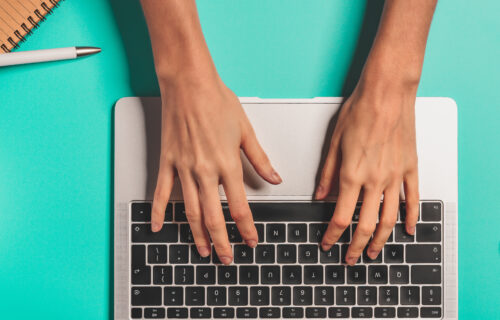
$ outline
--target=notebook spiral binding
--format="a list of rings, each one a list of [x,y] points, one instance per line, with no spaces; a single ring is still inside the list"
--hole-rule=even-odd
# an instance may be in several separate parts
[[[8,44],[4,43],[1,43],[0,46],[6,54],[14,49],[19,48],[19,44],[25,41],[27,36],[31,35],[33,29],[37,29],[40,22],[46,20],[45,16],[53,13],[53,9],[59,6],[61,1],[65,0],[49,0],[41,3],[40,5],[42,12],[40,12],[40,9],[36,9],[33,11],[33,15],[28,16],[27,19],[30,25],[28,25],[24,22],[20,24],[19,29],[14,30],[14,35],[18,38],[9,37],[7,38]],[[37,22],[33,17],[33,16],[37,18]],[[50,3],[51,7],[46,3]]]

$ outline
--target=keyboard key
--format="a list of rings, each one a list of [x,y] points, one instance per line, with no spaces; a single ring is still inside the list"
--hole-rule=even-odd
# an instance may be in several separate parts
[[[357,301],[358,305],[373,305],[377,304],[377,287],[376,287],[361,286],[357,288]]]
[[[299,263],[317,263],[318,259],[318,245],[312,244],[314,245],[299,245],[299,250],[298,257]]]
[[[417,242],[440,242],[441,240],[441,225],[439,224],[427,224],[419,223],[421,224],[417,224],[416,230],[416,234]]]
[[[373,309],[370,307],[353,307],[351,311],[352,313],[352,317],[355,318],[372,318],[373,316]]]
[[[411,268],[411,284],[441,284],[441,266],[435,265],[437,266],[431,265],[413,265]]]
[[[280,318],[280,309],[275,307],[268,307],[266,308],[259,308],[259,317],[262,318]]]
[[[284,244],[286,245],[278,245],[277,248],[277,262],[280,263],[295,263],[297,259],[296,258],[296,249],[297,251],[296,245],[290,245]]]
[[[248,304],[248,288],[246,287],[229,287],[228,296],[228,304],[232,306],[244,306]]]
[[[350,227],[347,227],[346,229],[338,240],[337,242],[342,242],[347,243],[351,241],[350,232]]]
[[[375,259],[370,259],[372,258],[368,257],[367,253],[368,245],[363,251],[363,262],[366,263],[382,263],[382,250]]]
[[[264,284],[279,284],[280,282],[280,267],[278,266],[262,266],[261,269],[261,283]]]
[[[313,223],[309,225],[309,242],[316,243],[320,243],[322,240],[325,231],[326,231],[328,224],[324,223],[318,224],[320,223]]]
[[[263,242],[265,241],[265,237],[264,226],[263,224],[255,224],[256,229],[258,234],[258,240],[259,242]]]
[[[147,202],[149,203],[132,203],[131,206],[132,217],[132,221],[137,222],[150,222],[151,220],[151,203]]]
[[[355,287],[346,287],[338,286],[340,287],[336,287],[336,304],[339,305],[354,305],[355,303]]]
[[[397,305],[398,303],[398,288],[394,286],[388,287],[390,286],[382,286],[384,287],[379,287],[379,304],[382,305]]]
[[[145,308],[144,311],[144,317],[148,319],[160,319],[165,318],[165,309],[163,308]]]
[[[346,263],[345,259],[349,246],[349,244],[342,244],[341,247],[341,261],[342,263]],[[360,256],[356,262],[357,263],[361,263],[361,258]]]
[[[350,284],[365,284],[366,282],[366,266],[362,265],[363,266],[347,266],[347,283]]]
[[[441,263],[441,245],[439,244],[434,245],[426,244],[419,244],[415,245],[406,245],[406,263]]]
[[[204,287],[198,286],[196,287],[186,287],[185,290],[185,304],[189,306],[201,306],[205,304],[205,291]]]
[[[167,261],[167,246],[165,245],[149,245],[148,248],[148,263],[151,264],[165,264]]]
[[[275,263],[275,246],[273,245],[258,245],[255,250],[256,258],[255,257],[256,263]]]
[[[234,263],[253,263],[254,251],[254,249],[246,245],[234,245]]]
[[[215,284],[215,266],[197,266],[196,269],[196,283],[201,285],[206,284]]]
[[[379,307],[375,308],[375,317],[378,318],[395,318],[396,316],[396,309],[392,307]]]
[[[325,269],[325,283],[328,284],[344,284],[345,282],[345,267],[342,265],[336,265],[332,266],[328,265]]]
[[[212,306],[221,306],[226,304],[226,288],[221,286],[217,286],[219,287],[207,287],[207,305]]]
[[[185,210],[184,203],[178,203],[175,203],[175,217],[174,217],[176,222],[187,222],[187,219]]]
[[[229,241],[232,243],[237,243],[242,242],[242,238],[236,225],[237,224],[231,223],[227,224],[226,223],[226,228],[228,235]]]
[[[178,226],[174,224],[164,224],[162,229],[158,232],[152,233],[150,224],[132,224],[132,242],[143,242],[166,243],[177,242]]]
[[[164,287],[164,305],[169,306],[179,306],[183,305],[183,288],[181,287],[175,286],[166,286],[168,287]]]
[[[384,248],[384,262],[387,263],[401,263],[403,262],[404,254],[404,249],[403,245],[386,245]]]
[[[330,221],[334,210],[334,204],[332,203],[319,202],[289,203],[271,202],[267,203],[261,202],[250,203],[250,207],[253,214],[254,221],[262,222],[267,221],[278,221],[305,222],[312,221],[325,222]]]
[[[293,304],[296,305],[312,305],[312,287],[305,287],[299,286],[293,288]]]
[[[156,287],[151,286],[145,287],[137,287],[133,286],[132,289],[132,293],[131,302],[132,306],[151,306],[162,305],[161,296],[161,287]]]
[[[190,308],[190,318],[197,319],[206,319],[211,317],[211,309],[209,308]]]
[[[352,221],[357,222],[359,221],[361,209],[362,206],[360,205],[356,205],[352,219]]]
[[[440,307],[422,307],[420,310],[420,317],[423,318],[441,318],[442,316]]]
[[[191,250],[191,260],[190,260],[192,264],[206,264],[210,262],[210,256],[205,257],[201,257],[196,247],[196,245],[191,245],[190,252]]]
[[[257,266],[240,266],[239,269],[239,284],[258,284],[259,282],[259,267]]]
[[[385,265],[370,265],[368,268],[368,283],[373,284],[387,284],[388,280],[388,273],[387,266]]]
[[[137,266],[132,268],[131,280],[132,284],[150,284],[151,278],[151,267],[149,266]]]
[[[194,267],[192,266],[175,266],[175,284],[184,285],[190,284],[194,284]]]
[[[219,308],[214,308],[213,312],[214,318],[234,318],[234,308],[223,308],[217,307]]]
[[[306,318],[326,318],[327,311],[326,308],[318,307],[309,307],[307,308],[306,309]]]
[[[269,297],[269,287],[251,287],[250,290],[250,304],[253,306],[264,306],[269,305],[270,298]]]
[[[323,284],[323,266],[319,265],[320,266],[317,265],[313,266],[305,266],[304,269],[304,283],[307,284]]]
[[[286,225],[284,224],[267,224],[266,229],[266,242],[275,243],[281,242],[285,242],[286,238]]]
[[[285,305],[290,305],[291,303],[291,288],[289,287],[281,287],[273,286],[271,290],[271,297],[272,305],[276,305],[280,306]]]
[[[167,318],[180,318],[184,319],[188,318],[188,309],[186,308],[173,308],[169,307],[171,308],[167,308]]]
[[[153,283],[156,284],[161,284],[163,285],[168,284],[172,284],[172,266],[154,266],[153,269]]]
[[[422,304],[425,305],[440,305],[441,303],[441,287],[435,286],[423,286],[422,289]]]
[[[131,318],[134,319],[138,319],[142,318],[142,309],[140,308],[132,308],[131,311]]]
[[[217,267],[218,271],[218,284],[236,284],[237,282],[237,267],[235,266],[219,266]]]
[[[405,202],[401,202],[400,205],[400,213],[399,211],[400,221],[402,222],[406,222],[406,204]],[[418,221],[420,221],[420,211],[419,214]]]
[[[169,263],[173,264],[184,263],[188,263],[189,255],[189,246],[187,245],[171,245],[169,249]]]
[[[287,229],[288,227],[288,242],[307,242],[307,225],[305,224],[288,224]]]
[[[328,311],[328,314],[329,318],[349,318],[349,308],[343,307],[330,307]]]
[[[441,221],[441,203],[437,202],[425,202],[421,204],[422,208],[422,221]]]
[[[237,318],[242,318],[246,319],[251,318],[257,318],[257,308],[247,307],[243,308],[237,308],[236,315],[237,313]]]
[[[301,284],[302,282],[302,273],[301,266],[283,266],[282,269],[282,283],[285,284]]]
[[[405,225],[406,224],[399,223],[395,225],[394,229],[395,237],[395,241],[398,242],[414,242],[414,235],[410,235],[406,232]]]
[[[314,297],[315,305],[333,305],[334,303],[334,291],[333,287],[328,286],[324,286],[322,287],[316,286],[314,289]]]
[[[189,224],[185,223],[181,224],[180,225],[180,242],[189,243],[194,243],[194,238],[191,231]]]
[[[414,307],[398,307],[397,314],[398,318],[417,318],[418,316],[418,308]]]
[[[419,287],[411,286],[403,286],[401,287],[400,288],[400,304],[403,305],[419,305],[420,303],[420,291]]]
[[[282,312],[283,318],[303,318],[304,314],[304,312],[303,308],[299,307],[286,307],[282,309]]]
[[[339,258],[340,250],[338,245],[334,245],[329,249],[331,250],[326,251],[320,250],[320,262],[323,263],[339,263],[340,259]]]
[[[409,267],[405,265],[403,266],[390,266],[390,283],[393,284],[408,284],[409,282]]]
[[[144,245],[132,245],[132,252],[131,257],[132,267],[138,267],[145,266],[146,264],[146,250]]]

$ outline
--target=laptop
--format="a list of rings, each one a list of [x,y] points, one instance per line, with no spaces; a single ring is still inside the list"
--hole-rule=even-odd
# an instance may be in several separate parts
[[[328,252],[322,252],[318,245],[335,206],[335,196],[331,195],[324,201],[314,201],[313,196],[322,161],[328,146],[335,116],[342,104],[342,98],[278,99],[239,98],[261,144],[284,181],[281,185],[270,185],[259,179],[243,155],[245,189],[259,235],[259,245],[254,250],[244,245],[227,209],[222,187],[220,191],[229,236],[234,252],[234,262],[228,266],[222,265],[215,254],[208,258],[201,258],[197,253],[185,214],[180,185],[177,179],[166,211],[164,228],[154,235],[150,230],[151,202],[156,184],[160,151],[161,109],[160,97],[127,97],[119,100],[115,106],[114,139],[114,319],[151,319],[158,318],[205,319],[292,318],[299,319],[322,318],[419,318],[454,319],[458,317],[457,220],[457,110],[455,102],[448,98],[416,98],[417,147],[419,160],[420,214],[415,236],[406,235],[403,228],[405,209],[403,200],[398,214],[398,221],[382,253],[373,261],[364,254],[355,266],[347,266],[343,259],[359,217],[359,203],[351,224],[337,244]]]

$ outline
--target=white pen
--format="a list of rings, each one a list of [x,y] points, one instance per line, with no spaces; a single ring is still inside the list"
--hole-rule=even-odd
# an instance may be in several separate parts
[[[0,66],[6,66],[22,64],[45,62],[52,61],[73,59],[98,53],[102,50],[96,47],[67,47],[65,48],[61,48],[27,51],[23,51],[0,54]]]

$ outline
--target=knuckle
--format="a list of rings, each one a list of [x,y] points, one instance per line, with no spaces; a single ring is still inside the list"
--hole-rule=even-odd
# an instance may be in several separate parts
[[[355,186],[360,184],[360,180],[357,173],[354,171],[346,169],[342,169],[340,172],[340,183],[341,183],[343,187],[348,187]]]
[[[193,169],[192,167],[193,172],[197,178],[205,177],[212,174],[214,171],[214,166],[210,163],[207,161],[199,161],[194,164]]]
[[[243,210],[233,210],[232,212],[231,210],[231,215],[232,219],[236,222],[239,222],[243,220],[247,217],[247,212],[246,212]]]
[[[205,225],[208,230],[215,230],[219,228],[219,222],[212,218],[208,217],[205,220]]]
[[[195,223],[199,222],[201,217],[199,212],[192,209],[188,210],[186,208],[186,216],[189,222],[194,223]]]
[[[371,236],[375,230],[375,226],[361,224],[360,223],[356,229],[356,233],[358,233],[362,235],[363,236]]]
[[[397,216],[395,215],[391,215],[389,216],[382,216],[380,221],[379,223],[382,228],[388,229],[392,229],[396,223],[397,219]]]
[[[334,226],[341,229],[345,229],[349,226],[351,222],[351,218],[345,217],[334,216],[332,219],[332,224],[333,222]]]

